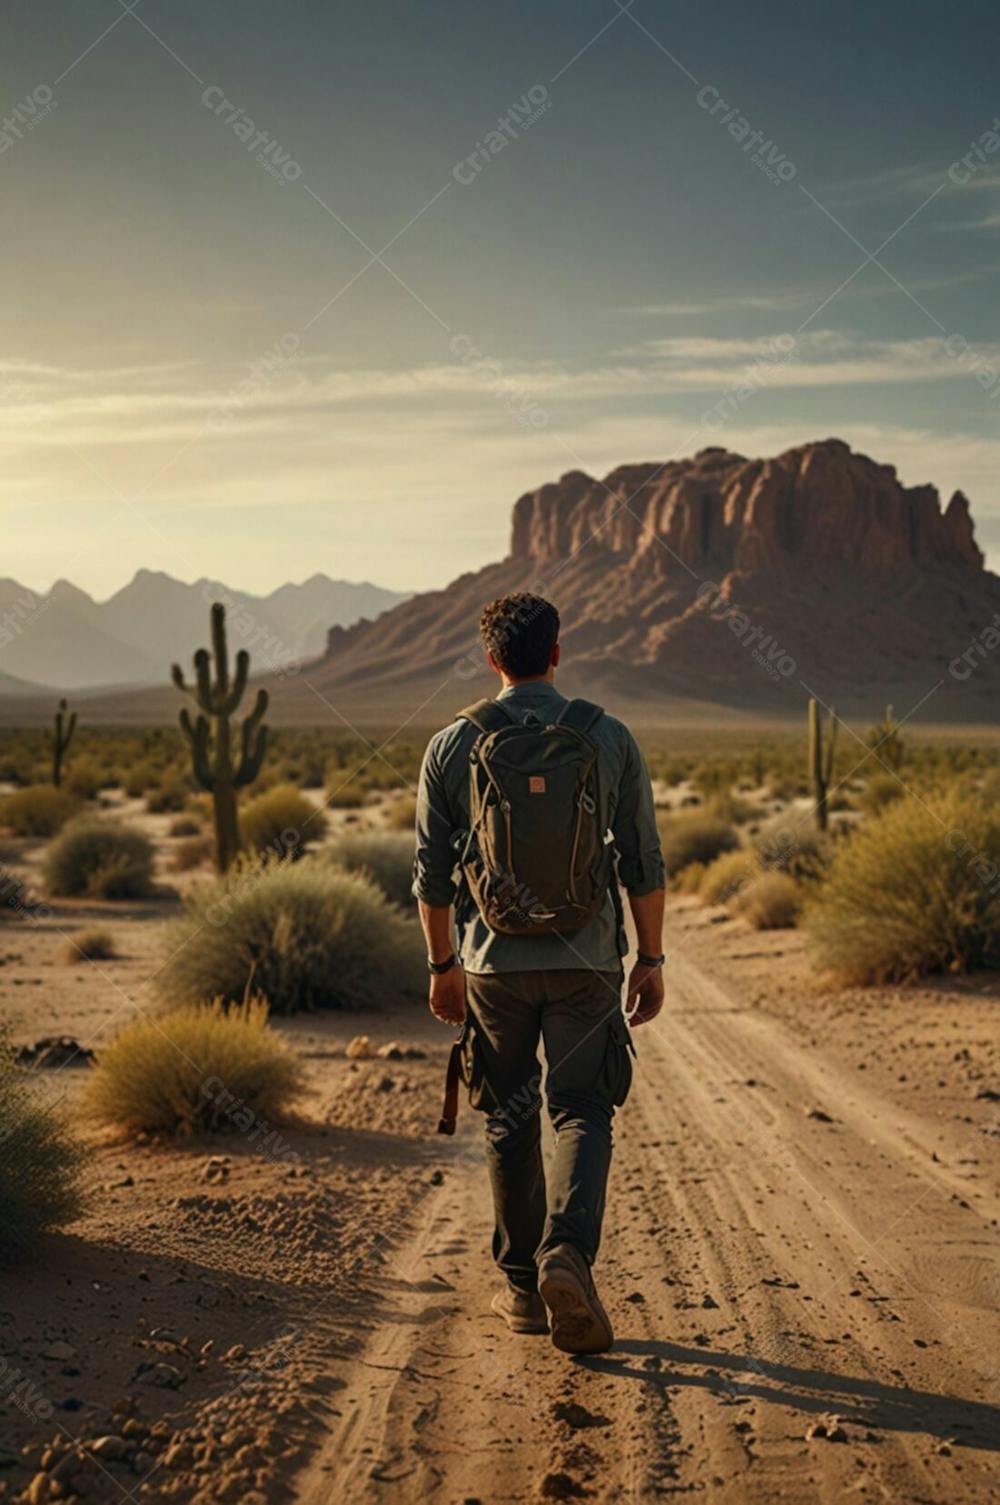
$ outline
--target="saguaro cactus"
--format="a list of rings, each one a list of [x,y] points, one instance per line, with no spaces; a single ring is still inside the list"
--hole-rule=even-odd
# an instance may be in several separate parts
[[[52,783],[57,787],[61,785],[63,760],[68,749],[77,723],[77,713],[73,711],[67,715],[68,707],[65,697],[60,702],[54,717],[54,725],[52,743]]]
[[[828,792],[833,773],[837,726],[836,713],[831,706],[828,733],[824,739],[822,714],[816,698],[810,698],[808,712],[809,747],[808,752],[809,773],[814,796],[816,821],[820,831],[826,831],[828,824]]]
[[[180,726],[191,748],[193,774],[200,787],[212,794],[216,842],[216,864],[220,872],[228,870],[240,848],[237,790],[253,781],[258,775],[266,748],[268,729],[263,722],[269,699],[266,689],[259,689],[253,709],[240,725],[241,755],[237,764],[233,762],[231,718],[244,695],[249,669],[249,655],[245,649],[237,653],[234,679],[230,682],[224,606],[219,602],[211,606],[211,631],[214,660],[214,682],[211,675],[209,650],[200,647],[194,655],[195,686],[187,686],[180,665],[172,665],[172,680],[181,691],[194,697],[200,711],[193,722],[186,706],[179,713]]]

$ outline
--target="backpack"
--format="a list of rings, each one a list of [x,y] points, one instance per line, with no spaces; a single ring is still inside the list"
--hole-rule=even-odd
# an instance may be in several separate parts
[[[470,752],[470,827],[459,843],[459,861],[466,883],[485,924],[494,931],[515,936],[575,931],[600,912],[612,880],[612,848],[601,826],[597,748],[588,733],[603,714],[602,708],[580,699],[568,701],[555,721],[546,724],[535,715],[522,724],[499,702],[486,699],[458,713],[480,732]]]

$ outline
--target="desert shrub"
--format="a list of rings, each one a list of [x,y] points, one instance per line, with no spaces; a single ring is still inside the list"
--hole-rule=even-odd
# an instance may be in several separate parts
[[[184,811],[191,792],[191,784],[188,778],[176,771],[169,771],[160,782],[150,787],[146,795],[146,807],[149,812],[157,814]]]
[[[796,925],[802,909],[802,893],[799,885],[786,872],[763,872],[736,897],[735,906],[754,928],[762,930],[790,928]]]
[[[302,1065],[285,1041],[268,1025],[266,1003],[256,1000],[226,1008],[220,1001],[207,1006],[189,1005],[156,1017],[139,1018],[127,1025],[107,1049],[101,1051],[85,1095],[85,1107],[95,1118],[127,1129],[188,1134],[199,1130],[246,1129],[261,1120],[268,1121],[286,1111],[303,1081]]]
[[[44,784],[39,784],[22,788],[7,796],[0,803],[0,823],[19,836],[49,837],[55,835],[76,810],[78,804],[66,789]]]
[[[139,798],[160,781],[161,771],[149,761],[140,761],[130,768],[124,777],[122,786],[126,794],[132,798]]]
[[[690,895],[698,893],[706,867],[704,863],[694,862],[669,875],[668,880],[669,886],[673,892]]]
[[[1000,963],[1000,902],[996,882],[1000,867],[1000,815],[977,800],[946,795],[929,803],[911,796],[896,802],[881,814],[861,824],[848,840],[836,844],[829,873],[806,913],[806,923],[818,962],[850,981],[858,983],[907,980],[928,973],[963,970]]]
[[[350,782],[341,783],[338,777],[334,776],[330,789],[324,794],[324,805],[330,809],[358,809],[364,804],[365,792],[354,783]]]
[[[91,816],[82,816],[70,823],[54,841],[46,854],[44,869],[47,890],[52,896],[71,897],[81,896],[110,899],[144,897],[150,892],[153,866],[153,847],[144,834],[114,822]]]
[[[247,850],[261,855],[296,858],[301,857],[308,843],[320,840],[326,832],[327,822],[324,810],[316,806],[292,784],[280,784],[250,800],[240,812],[240,829],[243,842]]]
[[[199,817],[193,813],[178,814],[168,825],[168,835],[174,838],[198,836],[202,831],[202,823]]]
[[[728,903],[750,882],[759,870],[756,858],[752,852],[745,850],[738,850],[722,854],[705,868],[698,890],[699,897],[704,904],[715,905]]]
[[[390,802],[388,807],[386,825],[390,831],[413,832],[416,818],[416,799],[410,795]]]
[[[668,872],[678,871],[694,862],[708,864],[724,852],[734,850],[739,844],[736,833],[728,822],[700,810],[679,813],[663,812],[658,821],[663,849]]]
[[[39,1101],[28,1075],[15,1064],[14,1053],[5,1039],[0,1042],[0,1125],[3,1134],[0,1149],[0,1260],[6,1263],[30,1255],[41,1235],[71,1222],[81,1212],[80,1177],[83,1161],[82,1152],[55,1111]]]
[[[75,800],[89,800],[94,798],[105,785],[106,781],[102,771],[94,761],[89,759],[76,759],[70,763],[61,785]]]
[[[762,869],[777,871],[798,879],[815,879],[823,873],[827,860],[828,844],[817,829],[812,812],[790,811],[772,817],[755,837],[753,846]]]
[[[113,936],[106,929],[94,928],[78,932],[67,939],[63,955],[66,962],[72,964],[84,962],[115,959],[118,955]]]
[[[726,791],[713,796],[705,805],[706,814],[709,814],[730,825],[741,825],[750,821],[757,812],[757,807],[732,792]]]
[[[170,864],[172,871],[179,872],[190,871],[214,859],[215,853],[215,837],[206,833],[184,839],[179,842],[171,855]]]
[[[875,815],[905,795],[906,789],[899,779],[890,774],[874,774],[867,781],[857,801],[858,807],[870,815]]]
[[[174,1001],[240,1000],[249,984],[276,1011],[285,1013],[300,1009],[368,1007],[402,992],[421,991],[426,977],[423,950],[417,925],[394,908],[372,881],[313,856],[296,863],[264,863],[245,859],[216,883],[198,884],[185,901],[185,912],[168,937],[168,959],[157,980],[162,995]]]
[[[323,855],[324,860],[330,860],[349,871],[366,873],[394,904],[406,906],[415,904],[411,892],[415,846],[413,835],[403,831],[387,831],[369,832],[343,832]]]

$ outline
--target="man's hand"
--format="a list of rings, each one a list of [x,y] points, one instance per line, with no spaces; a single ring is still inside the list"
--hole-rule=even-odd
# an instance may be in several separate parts
[[[662,967],[648,967],[637,961],[633,966],[627,983],[625,1010],[627,1022],[632,1028],[654,1019],[662,1008],[664,1000],[664,985]]]
[[[453,1025],[462,1024],[466,1015],[466,991],[465,972],[460,963],[456,962],[448,971],[440,975],[432,975],[430,979],[429,1006],[432,1013],[440,1022]]]

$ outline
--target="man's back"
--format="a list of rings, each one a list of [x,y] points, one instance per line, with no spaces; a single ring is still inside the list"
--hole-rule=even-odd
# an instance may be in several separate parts
[[[443,905],[455,903],[460,955],[465,969],[476,973],[592,967],[599,970],[614,969],[627,949],[620,925],[620,909],[609,892],[598,916],[573,933],[511,936],[489,930],[463,884],[455,885],[456,837],[469,829],[469,755],[480,733],[471,722],[459,718],[433,737],[425,756],[419,791],[414,894],[428,903]],[[632,892],[648,892],[663,885],[663,868],[649,781],[633,736],[621,722],[605,713],[588,733],[598,750],[599,830],[612,832],[620,881]],[[496,698],[519,721],[535,717],[542,725],[554,721],[567,704],[567,699],[548,681],[532,681],[503,689]]]

